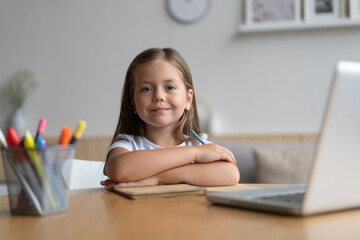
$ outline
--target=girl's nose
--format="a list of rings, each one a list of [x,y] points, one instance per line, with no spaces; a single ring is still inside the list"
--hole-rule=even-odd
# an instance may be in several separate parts
[[[160,91],[156,91],[153,99],[154,102],[164,102],[164,98],[162,93]]]
[[[164,98],[160,96],[155,96],[154,98],[154,102],[164,102]]]

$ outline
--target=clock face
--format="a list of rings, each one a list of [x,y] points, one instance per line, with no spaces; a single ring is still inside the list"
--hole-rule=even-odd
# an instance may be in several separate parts
[[[211,4],[210,0],[167,0],[166,4],[169,14],[176,20],[182,23],[194,23],[201,20],[201,19],[205,17],[208,12],[210,8],[210,4]]]

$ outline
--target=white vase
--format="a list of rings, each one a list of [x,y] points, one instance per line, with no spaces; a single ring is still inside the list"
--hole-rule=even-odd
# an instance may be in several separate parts
[[[19,135],[22,135],[24,132],[26,128],[26,118],[24,110],[20,107],[21,108],[16,108],[11,117],[10,124],[11,126],[15,128]]]

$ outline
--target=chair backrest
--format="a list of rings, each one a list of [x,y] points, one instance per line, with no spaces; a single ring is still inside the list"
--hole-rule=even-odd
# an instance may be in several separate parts
[[[103,170],[104,162],[97,161],[83,160],[73,159],[72,164],[70,179],[70,189],[74,189],[97,188],[101,188],[100,181],[106,179],[106,177],[103,173]]]

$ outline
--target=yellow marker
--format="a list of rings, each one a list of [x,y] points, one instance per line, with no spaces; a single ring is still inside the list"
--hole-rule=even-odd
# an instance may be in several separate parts
[[[35,143],[33,138],[29,130],[25,130],[25,135],[23,143],[24,146],[27,150],[27,155],[29,156],[30,160],[35,167],[37,173],[39,177],[41,182],[46,186],[46,191],[48,195],[50,203],[52,208],[56,207],[55,199],[52,193],[47,184],[49,184],[48,183],[44,181],[44,170],[38,157],[37,153],[35,149]]]
[[[25,135],[23,143],[24,147],[27,149],[27,153],[31,161],[35,167],[37,173],[41,181],[43,181],[44,175],[43,169],[37,154],[34,148],[35,148],[35,143],[33,138],[29,130],[25,130]]]
[[[70,141],[70,144],[75,144],[78,139],[80,139],[87,125],[87,124],[84,120],[80,120],[78,123],[76,130],[74,131],[74,135],[72,137]]]

